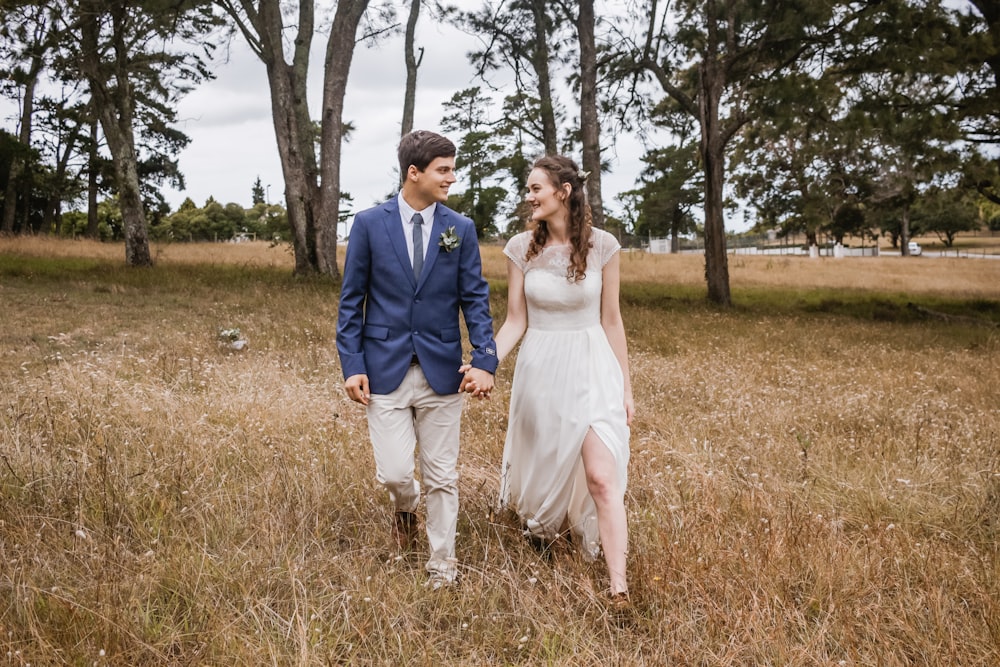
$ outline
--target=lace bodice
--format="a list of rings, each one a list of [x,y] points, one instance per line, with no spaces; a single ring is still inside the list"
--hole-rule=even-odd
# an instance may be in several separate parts
[[[567,330],[582,329],[600,324],[602,281],[602,269],[620,248],[618,241],[611,234],[595,228],[592,234],[592,246],[588,254],[586,278],[571,283],[566,276],[570,261],[570,245],[551,245],[544,248],[540,254],[526,262],[525,258],[531,237],[531,232],[523,232],[510,239],[503,251],[524,274],[524,284],[529,328],[545,330]]]

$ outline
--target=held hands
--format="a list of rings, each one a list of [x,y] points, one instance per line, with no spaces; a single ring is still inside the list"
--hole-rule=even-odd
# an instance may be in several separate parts
[[[344,385],[345,391],[350,399],[363,405],[368,406],[370,395],[369,380],[367,374],[357,374],[347,378]]]
[[[464,374],[459,391],[469,393],[476,397],[489,399],[491,391],[494,385],[494,376],[490,373],[484,370],[472,367],[471,364],[464,364],[459,368],[459,372]]]

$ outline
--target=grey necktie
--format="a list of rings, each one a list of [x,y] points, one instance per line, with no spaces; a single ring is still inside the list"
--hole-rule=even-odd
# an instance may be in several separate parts
[[[412,239],[413,249],[413,269],[415,278],[419,279],[424,261],[423,242],[423,235],[422,231],[423,219],[421,213],[415,213],[412,219],[413,227]]]

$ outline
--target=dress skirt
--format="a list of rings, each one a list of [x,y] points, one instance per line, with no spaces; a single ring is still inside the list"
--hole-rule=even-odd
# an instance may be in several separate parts
[[[582,445],[588,429],[592,429],[612,454],[616,463],[620,491],[624,495],[627,479],[629,429],[626,422],[623,374],[600,323],[580,328],[528,328],[520,346],[513,376],[508,426],[502,462],[500,504],[516,511],[528,532],[545,540],[552,540],[567,528],[588,557],[595,558],[601,553],[596,507],[588,491],[582,456]]]

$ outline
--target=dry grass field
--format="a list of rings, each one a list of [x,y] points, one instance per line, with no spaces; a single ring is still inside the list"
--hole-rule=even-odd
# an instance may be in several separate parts
[[[462,586],[437,593],[424,587],[423,553],[398,558],[389,545],[390,510],[374,476],[363,411],[343,396],[335,346],[336,286],[327,281],[294,279],[287,249],[256,243],[157,246],[154,269],[127,270],[118,244],[6,238],[0,242],[0,657],[10,665],[967,665],[1000,665],[1000,261],[982,259],[729,257],[735,306],[720,310],[704,302],[703,258],[623,255],[623,300],[637,404],[628,495],[632,611],[611,615],[602,602],[606,573],[562,545],[542,561],[506,517],[493,515],[513,361],[503,364],[492,400],[467,403],[464,419],[459,537]],[[498,247],[483,251],[497,319],[503,318],[505,277]],[[242,353],[220,348],[217,332],[237,326],[250,342]]]

